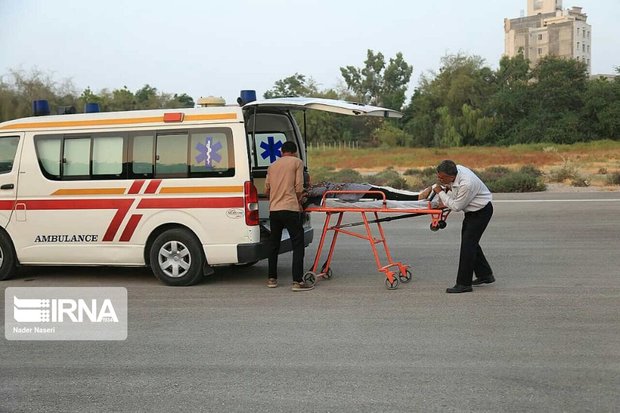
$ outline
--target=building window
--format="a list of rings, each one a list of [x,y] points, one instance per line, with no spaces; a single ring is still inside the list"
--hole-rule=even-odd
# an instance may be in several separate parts
[[[538,39],[539,41],[543,39],[543,35],[542,34],[538,34]]]
[[[584,43],[582,46],[582,51],[585,52],[586,50],[586,46]]]
[[[577,42],[577,53],[579,51],[580,47],[580,42]]]
[[[538,48],[538,55],[542,55],[543,51],[543,49],[542,48]]]
[[[590,45],[587,45],[587,52],[590,53]]]
[[[577,36],[581,35],[580,34],[580,28],[577,28]]]

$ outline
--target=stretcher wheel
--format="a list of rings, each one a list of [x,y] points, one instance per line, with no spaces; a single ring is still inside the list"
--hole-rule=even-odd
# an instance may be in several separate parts
[[[438,231],[440,228],[439,229],[439,224],[435,225],[434,226],[432,222],[430,225],[430,230],[434,232]]]
[[[399,281],[398,277],[394,277],[393,282],[389,282],[391,281],[386,277],[385,282],[386,288],[389,290],[393,290],[397,289],[399,284]]]
[[[439,230],[440,229],[445,229],[447,225],[447,222],[443,220],[440,220],[438,223]]]
[[[326,268],[327,263],[324,263],[322,267],[321,266],[321,271],[322,277],[326,279],[330,279],[332,276],[333,275],[331,267]]]
[[[409,282],[411,280],[412,276],[411,272],[408,270],[407,269],[405,274],[404,274],[401,272],[399,272],[399,276],[398,277],[400,281],[400,282],[405,283]]]
[[[316,282],[316,274],[310,270],[303,275],[303,282],[310,285],[314,285]]]

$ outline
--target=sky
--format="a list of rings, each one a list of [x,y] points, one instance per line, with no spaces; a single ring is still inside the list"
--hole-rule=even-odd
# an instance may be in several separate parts
[[[388,61],[399,52],[414,69],[407,95],[412,94],[422,74],[437,71],[444,55],[461,53],[483,57],[491,68],[496,68],[504,50],[504,18],[518,18],[527,7],[526,0],[268,0],[230,0],[220,1],[198,0],[0,0],[0,76],[7,76],[11,70],[41,71],[59,83],[70,80],[78,93],[89,86],[94,93],[126,87],[134,92],[147,84],[165,93],[186,93],[196,100],[203,96],[221,96],[229,103],[234,103],[241,89],[254,89],[260,97],[277,81],[298,73],[315,80],[321,90],[344,85],[339,67],[350,66],[363,67],[368,49],[382,53]],[[563,7],[582,6],[592,27],[592,74],[614,73],[620,62],[620,0],[564,0]]]

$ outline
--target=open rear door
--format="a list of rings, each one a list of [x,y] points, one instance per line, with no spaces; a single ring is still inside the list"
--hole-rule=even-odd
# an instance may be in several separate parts
[[[282,109],[292,109],[303,110],[308,109],[317,110],[353,116],[370,116],[390,118],[399,118],[403,116],[400,112],[390,109],[379,107],[348,102],[340,100],[335,100],[318,98],[296,97],[278,98],[254,101],[246,104],[244,107],[248,107],[257,106],[266,108],[270,107]]]

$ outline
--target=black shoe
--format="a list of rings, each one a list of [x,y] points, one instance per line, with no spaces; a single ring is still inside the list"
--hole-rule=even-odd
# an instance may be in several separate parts
[[[455,286],[451,288],[447,288],[446,293],[459,293],[472,292],[473,290],[474,289],[470,286],[466,286],[457,284]]]
[[[496,281],[493,275],[489,275],[491,276],[483,277],[479,277],[472,281],[472,285],[477,286],[484,284],[490,284]]]

